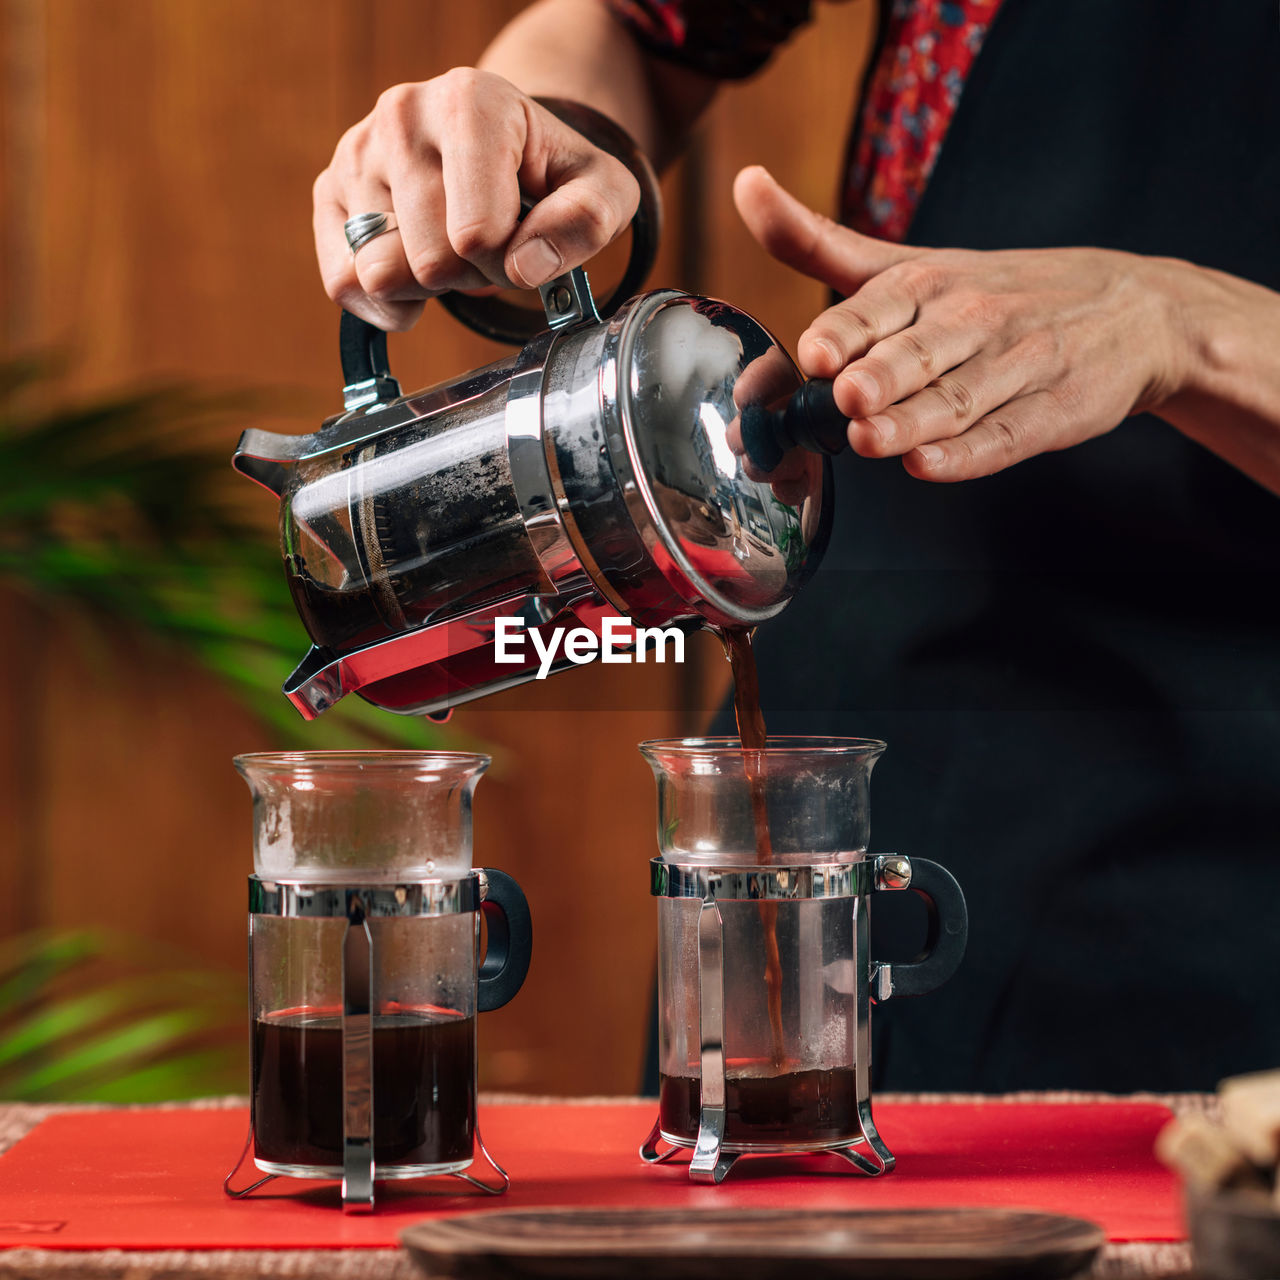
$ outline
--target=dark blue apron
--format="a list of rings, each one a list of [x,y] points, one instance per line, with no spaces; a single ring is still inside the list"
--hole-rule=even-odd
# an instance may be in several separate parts
[[[765,713],[772,733],[867,735],[889,742],[872,782],[872,847],[941,860],[965,886],[971,914],[968,958],[948,987],[917,1001],[890,1002],[876,1010],[875,1086],[899,1089],[1206,1089],[1226,1074],[1280,1064],[1280,501],[1158,419],[1141,416],[1095,441],[956,486],[913,481],[895,460],[837,459],[837,521],[825,566],[787,612],[757,633]],[[912,243],[984,249],[1092,245],[1191,259],[1280,289],[1280,33],[1274,0],[1006,0],[976,61],[909,238]],[[876,948],[909,954],[924,926],[911,894],[876,899]]]

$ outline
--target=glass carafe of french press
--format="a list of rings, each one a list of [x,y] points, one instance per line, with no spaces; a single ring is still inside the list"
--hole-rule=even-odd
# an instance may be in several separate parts
[[[870,1014],[872,1002],[930,991],[951,976],[963,956],[968,927],[964,896],[949,871],[923,858],[868,854],[868,775],[885,744],[873,740],[781,737],[762,750],[745,750],[736,738],[654,741],[640,746],[657,779],[659,857],[651,862],[651,891],[659,901],[659,1116],[640,1154],[651,1163],[692,1148],[691,1178],[719,1183],[741,1153],[831,1152],[870,1175],[890,1171],[895,1161],[871,1117]],[[869,913],[874,893],[909,888],[923,896],[930,913],[930,935],[922,957],[910,964],[876,964],[869,953]]]
[[[515,881],[499,871],[472,869],[471,794],[489,759],[465,753],[390,751],[263,753],[235,758],[254,795],[254,872],[249,881],[250,992],[252,1037],[251,1129],[247,1153],[267,1179],[276,1176],[341,1180],[344,1209],[371,1209],[375,1181],[452,1174],[493,1192],[505,1189],[506,1175],[483,1148],[476,1121],[476,1014],[502,1006],[520,989],[530,960],[531,928],[527,902]],[[498,1182],[484,1182],[469,1173],[477,1148],[495,1169]],[[484,964],[478,961],[480,913],[489,925]]]

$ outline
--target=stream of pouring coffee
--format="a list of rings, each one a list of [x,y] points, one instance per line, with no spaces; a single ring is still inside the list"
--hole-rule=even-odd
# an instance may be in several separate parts
[[[758,864],[767,865],[773,861],[766,797],[766,768],[763,756],[756,754],[767,745],[767,731],[760,704],[757,669],[749,629],[726,628],[719,634],[730,664],[734,686],[735,712],[740,741],[744,750],[744,765],[749,783]],[[763,900],[757,904],[764,932],[768,1009],[774,1066],[781,1066],[785,1058],[781,1002],[782,996],[782,971],[777,936],[778,902]]]

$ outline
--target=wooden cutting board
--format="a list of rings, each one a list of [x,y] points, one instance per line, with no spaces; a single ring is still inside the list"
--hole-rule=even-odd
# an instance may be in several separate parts
[[[436,1218],[404,1230],[400,1241],[430,1276],[472,1280],[506,1277],[600,1277],[673,1280],[764,1280],[771,1277],[840,1278],[848,1280],[987,1280],[994,1277],[1017,1277],[1021,1280],[1073,1276],[1087,1267],[1104,1242],[1103,1229],[1088,1221],[1054,1214],[1004,1209],[833,1210],[696,1210],[547,1208],[535,1210],[492,1210]]]

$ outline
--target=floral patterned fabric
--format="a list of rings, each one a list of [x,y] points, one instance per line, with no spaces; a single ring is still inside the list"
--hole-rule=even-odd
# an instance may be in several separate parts
[[[841,204],[843,221],[866,233],[893,240],[904,240],[958,103],[967,76],[1002,0],[882,0],[879,56],[868,78],[859,119],[849,150]],[[776,47],[810,16],[807,0],[770,4],[744,0],[607,0],[611,7],[650,51],[719,78],[742,78],[761,68]]]
[[[859,126],[851,145],[842,200],[844,221],[865,233],[896,241],[904,239],[937,157],[972,65],[1001,0],[893,0],[886,13],[882,51],[869,79],[863,101]]]

